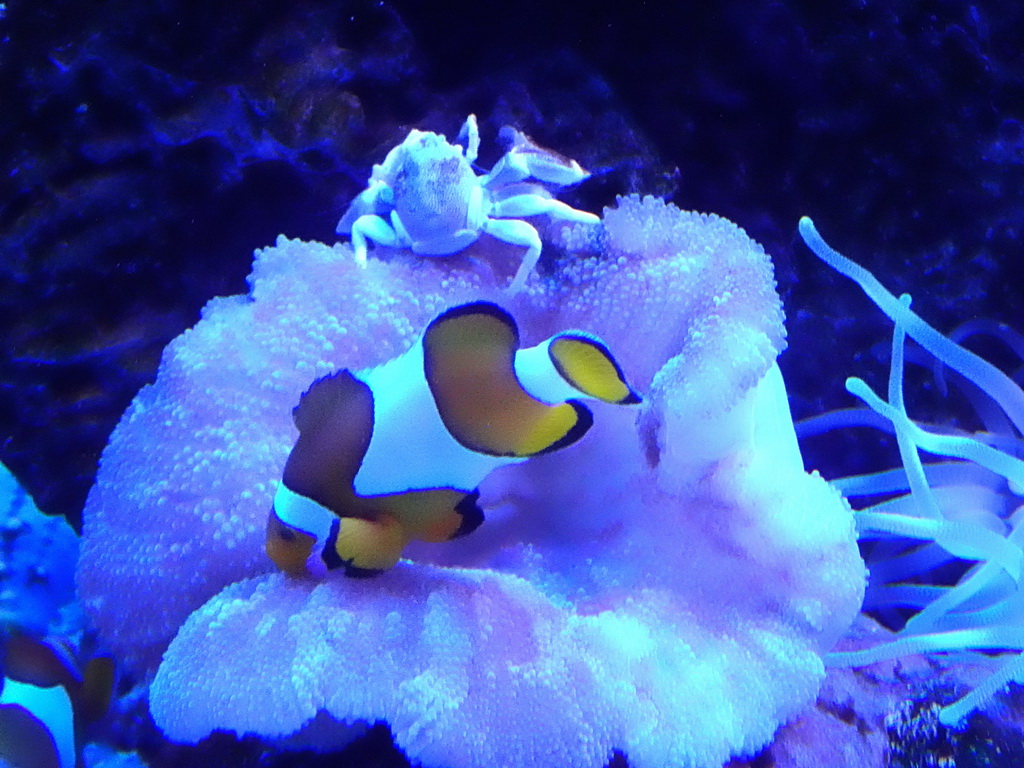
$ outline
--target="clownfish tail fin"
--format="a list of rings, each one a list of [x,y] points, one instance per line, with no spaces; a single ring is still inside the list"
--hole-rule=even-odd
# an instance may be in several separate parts
[[[553,365],[565,381],[584,394],[602,401],[617,404],[636,404],[641,402],[641,398],[627,383],[623,370],[606,345],[600,340],[586,333],[574,331],[557,334],[552,339],[547,349]]]

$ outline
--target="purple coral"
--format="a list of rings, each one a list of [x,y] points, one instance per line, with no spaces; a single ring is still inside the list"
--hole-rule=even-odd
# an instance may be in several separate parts
[[[249,295],[211,301],[201,322],[167,348],[157,382],[138,397],[111,439],[87,507],[79,583],[85,605],[111,644],[149,670],[176,632],[150,691],[154,718],[172,739],[195,742],[217,728],[278,738],[303,730],[307,741],[324,744],[325,730],[344,738],[342,722],[386,720],[409,757],[426,765],[602,765],[617,748],[636,766],[715,765],[764,745],[779,724],[812,701],[823,673],[821,658],[858,612],[864,577],[849,509],[821,478],[804,473],[775,359],[785,340],[768,256],[739,229],[723,219],[680,211],[653,198],[629,197],[605,213],[604,226],[578,225],[562,237],[569,254],[551,278],[510,299],[492,273],[509,249],[484,241],[459,260],[422,262],[402,253],[359,270],[348,248],[284,240],[257,255]],[[642,414],[597,405],[595,427],[577,446],[493,473],[480,490],[487,521],[466,540],[410,549],[411,560],[368,582],[333,575],[320,584],[273,574],[261,544],[272,492],[295,435],[288,412],[310,380],[336,368],[371,366],[403,351],[435,313],[474,298],[500,301],[518,318],[526,345],[572,326],[594,332],[608,343],[645,397]]]

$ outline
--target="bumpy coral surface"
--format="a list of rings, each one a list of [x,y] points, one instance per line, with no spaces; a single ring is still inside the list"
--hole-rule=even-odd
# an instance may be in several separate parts
[[[344,729],[334,721],[386,720],[409,757],[426,765],[601,766],[617,748],[636,766],[711,766],[760,747],[782,722],[812,701],[823,673],[821,655],[849,625],[859,606],[864,581],[849,509],[824,480],[804,473],[775,359],[785,340],[768,256],[732,223],[634,197],[605,212],[603,226],[579,226],[563,235],[568,258],[529,291],[510,299],[502,290],[511,271],[497,266],[510,249],[487,241],[456,260],[419,260],[400,253],[356,268],[349,248],[285,240],[257,254],[249,296],[213,300],[198,325],[167,348],[156,384],[141,392],[113,435],[88,503],[79,584],[83,601],[107,640],[142,669],[152,670],[170,641],[152,688],[152,714],[171,739],[195,742],[217,728],[278,738],[302,731],[314,743]],[[263,528],[277,481],[295,436],[290,409],[313,379],[334,369],[368,367],[401,353],[439,310],[472,299],[498,300],[520,321],[525,346],[570,327],[601,335],[645,398],[641,413],[595,406],[595,426],[577,446],[493,473],[481,488],[485,525],[464,540],[412,549],[410,560],[374,579],[353,580],[336,573],[319,583],[276,574],[263,551]]]
[[[62,619],[71,619],[60,613],[74,597],[73,573],[78,554],[78,539],[71,527],[62,518],[46,516],[39,511],[31,498],[5,466],[0,463],[0,627],[13,627],[27,633],[40,635],[59,631]]]

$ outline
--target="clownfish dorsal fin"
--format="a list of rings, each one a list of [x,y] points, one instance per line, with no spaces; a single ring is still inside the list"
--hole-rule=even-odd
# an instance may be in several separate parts
[[[496,456],[526,457],[562,448],[577,441],[592,426],[592,416],[585,406],[575,400],[549,405],[531,396],[522,386],[515,373],[515,355],[520,343],[518,328],[512,316],[496,304],[482,301],[459,306],[442,313],[428,326],[423,338],[425,375],[439,414],[446,428],[459,443],[473,451]]]
[[[369,387],[345,369],[316,380],[303,395],[292,414],[300,434],[284,468],[283,482],[290,490],[309,498],[336,512],[350,503],[353,494],[352,484],[369,444],[373,428],[373,396]]]
[[[619,364],[605,344],[591,335],[576,331],[559,333],[551,339],[547,350],[552,363],[560,375],[573,387],[586,395],[605,402],[624,405],[641,403],[641,398],[629,385]]]
[[[59,685],[69,690],[76,689],[81,685],[82,677],[77,660],[65,641],[56,637],[38,637],[13,630],[6,640],[4,674],[20,682],[42,687],[49,687]]]

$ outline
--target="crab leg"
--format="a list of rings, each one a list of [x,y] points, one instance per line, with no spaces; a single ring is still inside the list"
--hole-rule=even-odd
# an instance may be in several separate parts
[[[364,214],[356,219],[351,228],[351,240],[356,263],[363,267],[367,265],[367,239],[372,240],[376,243],[387,246],[398,247],[402,245],[401,238],[395,230],[389,223],[379,216],[371,214]]]
[[[551,198],[547,198],[534,194],[523,194],[508,198],[493,205],[490,215],[503,218],[525,217],[546,214],[560,220],[587,223],[596,223],[600,221],[599,217],[592,213],[575,209],[563,202]]]
[[[510,293],[514,295],[524,289],[526,281],[538,262],[542,246],[537,230],[530,224],[513,217],[523,217],[547,214],[556,219],[584,223],[596,223],[600,221],[599,217],[591,213],[575,209],[560,201],[535,194],[525,194],[515,196],[494,204],[489,216],[502,218],[489,218],[484,221],[483,230],[501,240],[512,244],[526,246],[528,250],[509,288]]]
[[[483,226],[484,231],[496,238],[510,244],[524,246],[528,249],[509,287],[509,294],[514,295],[520,292],[525,287],[526,281],[538,262],[542,247],[541,241],[537,230],[527,222],[514,219],[487,219]]]
[[[469,114],[456,139],[461,146],[465,141],[465,146],[464,155],[471,166],[477,159],[480,142],[478,125],[475,114]]]

